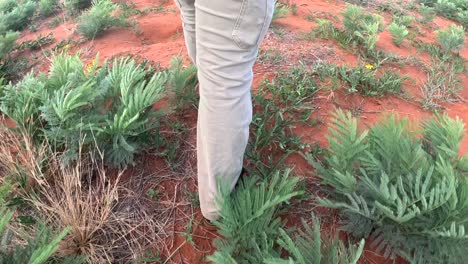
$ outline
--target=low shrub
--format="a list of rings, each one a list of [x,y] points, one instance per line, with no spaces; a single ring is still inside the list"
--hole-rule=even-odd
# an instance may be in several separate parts
[[[79,18],[79,22],[77,28],[77,32],[81,35],[88,39],[93,39],[99,35],[106,30],[112,27],[120,27],[129,25],[125,18],[118,16],[114,15],[114,13],[118,7],[118,5],[113,3],[109,0],[100,0],[98,1],[94,1],[92,6],[89,10],[82,14]]]
[[[59,3],[58,0],[40,0],[38,3],[38,11],[40,15],[44,17],[48,17],[52,15],[55,11],[57,11]]]
[[[421,22],[426,24],[432,22],[434,18],[435,18],[437,13],[433,7],[425,6],[427,5],[422,4],[420,7],[419,12],[420,12],[422,16],[421,18]]]
[[[64,6],[66,11],[68,15],[72,16],[76,16],[78,15],[84,10],[88,8],[92,5],[92,0],[64,0]]]
[[[444,29],[439,30],[436,32],[437,36],[437,40],[445,52],[459,52],[463,47],[465,38],[464,29],[460,26],[452,25]]]
[[[320,204],[327,207],[339,209],[344,224],[343,229],[357,238],[369,238],[372,242],[371,247],[387,257],[393,258],[398,255],[413,263],[463,263],[468,247],[468,239],[465,233],[468,216],[468,156],[459,157],[460,145],[465,132],[463,123],[458,119],[452,119],[445,115],[439,115],[424,122],[421,128],[410,126],[406,119],[399,120],[392,115],[365,131],[358,128],[358,120],[349,114],[338,110],[329,132],[329,149],[322,163],[309,154],[304,155],[316,169],[324,184],[331,187],[329,198],[318,198]]]
[[[3,11],[3,13],[0,17],[0,28],[5,31],[20,31],[28,26],[31,21],[36,10],[37,5],[36,2],[30,1],[23,2],[19,2],[14,4],[15,5],[9,4],[4,4],[3,9],[8,11]]]

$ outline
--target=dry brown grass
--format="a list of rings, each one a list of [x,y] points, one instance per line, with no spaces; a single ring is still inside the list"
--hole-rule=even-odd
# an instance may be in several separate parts
[[[37,147],[25,133],[18,133],[6,128],[0,128],[0,183],[8,178],[10,182],[16,183],[18,175],[27,183],[26,188],[21,184],[16,184],[16,192],[22,195],[30,208],[26,211],[36,218],[44,220],[50,226],[57,230],[62,230],[67,227],[71,227],[70,233],[65,237],[60,246],[57,255],[61,256],[74,255],[82,255],[86,257],[88,263],[130,263],[142,257],[145,250],[157,248],[159,243],[164,243],[163,226],[158,220],[161,216],[154,215],[158,210],[147,210],[144,206],[145,201],[132,190],[123,186],[122,177],[123,171],[109,174],[104,166],[100,161],[102,157],[93,158],[88,155],[81,155],[77,162],[72,165],[62,165],[59,155],[51,154],[50,148],[47,144]]]

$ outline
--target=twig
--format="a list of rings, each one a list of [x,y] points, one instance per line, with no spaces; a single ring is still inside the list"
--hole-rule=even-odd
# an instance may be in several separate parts
[[[171,254],[166,260],[163,264],[165,264],[179,251],[187,242],[187,240],[186,240],[180,245],[179,246],[179,247],[175,249],[176,250],[172,253]]]

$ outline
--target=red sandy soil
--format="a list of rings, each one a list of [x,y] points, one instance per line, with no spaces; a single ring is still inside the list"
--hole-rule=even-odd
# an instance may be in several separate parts
[[[341,48],[331,40],[304,40],[302,36],[315,27],[315,23],[304,18],[311,13],[313,17],[326,18],[341,17],[339,12],[345,8],[345,3],[334,0],[291,0],[298,5],[297,15],[290,15],[286,18],[275,21],[275,27],[282,30],[282,39],[270,31],[261,47],[262,50],[274,49],[279,50],[284,58],[284,62],[276,65],[258,62],[254,69],[255,73],[254,90],[263,78],[271,78],[280,70],[285,70],[295,64],[300,59],[306,62],[327,61],[339,64],[357,65],[358,59],[355,54]],[[179,13],[174,3],[170,2],[164,4],[167,11],[163,13],[150,13],[132,18],[138,22],[138,33],[128,29],[111,29],[95,40],[71,46],[70,52],[81,50],[84,60],[90,60],[98,54],[101,62],[117,55],[133,54],[166,67],[172,57],[179,54],[187,58]],[[196,191],[196,181],[194,157],[196,112],[193,111],[181,117],[190,129],[189,137],[185,145],[188,149],[188,162],[183,166],[190,166],[184,172],[183,181],[163,180],[153,187],[163,191],[165,204],[170,208],[173,220],[168,227],[167,248],[160,252],[166,257],[176,252],[168,263],[204,263],[203,258],[213,253],[212,240],[218,235],[197,225],[197,221],[200,217],[199,209],[188,206],[189,200],[182,190]],[[382,98],[363,97],[358,95],[347,95],[343,89],[336,91],[320,91],[316,99],[317,110],[313,117],[322,121],[320,125],[310,128],[298,128],[296,132],[308,143],[326,146],[325,136],[330,118],[330,112],[337,107],[350,110],[359,114],[364,127],[381,119],[383,114],[395,113],[412,121],[418,122],[432,115],[430,112],[423,110],[417,100],[420,96],[420,88],[426,79],[425,73],[416,65],[408,64],[401,68],[394,68],[401,73],[408,75],[412,80],[406,82],[404,88],[414,99],[389,96]],[[42,23],[37,32],[24,32],[19,42],[34,39],[40,34],[44,36],[52,32],[56,42],[69,39],[78,40],[79,36],[75,33],[76,23],[71,21],[64,23],[53,29],[47,29],[48,19]],[[378,44],[379,49],[404,56],[414,56],[425,62],[430,62],[429,54],[418,52],[408,41],[400,48],[392,44],[390,33],[382,32]],[[297,207],[309,206],[305,210],[309,215],[312,211],[330,221],[324,221],[324,233],[334,231],[337,227],[337,216],[328,210],[317,209],[311,204],[302,204]],[[312,184],[314,189],[319,185],[310,173],[311,168],[299,155],[288,158],[288,163],[295,167],[296,172],[301,175],[309,175],[308,184]],[[444,103],[445,111],[452,117],[458,116],[468,125],[468,102],[462,101],[455,103]],[[454,22],[438,17],[432,24],[433,29],[417,24],[423,33],[417,38],[427,42],[435,42],[434,29],[444,27]],[[140,169],[151,172],[166,166],[160,159],[150,157],[145,159]],[[388,263],[378,254],[367,249],[360,263]],[[193,244],[180,234],[185,232],[187,223],[194,213],[195,219],[193,226]],[[160,6],[161,1],[147,0],[136,0],[135,5],[141,9]],[[47,58],[39,57],[35,67],[36,71],[47,70],[49,64]],[[464,89],[459,95],[468,100],[468,76],[464,75],[462,84]],[[468,136],[461,145],[460,155],[468,152]],[[298,224],[301,213],[289,215],[289,222]],[[468,58],[468,50],[466,45],[461,53],[464,58]],[[390,13],[383,15],[387,23],[392,20]]]

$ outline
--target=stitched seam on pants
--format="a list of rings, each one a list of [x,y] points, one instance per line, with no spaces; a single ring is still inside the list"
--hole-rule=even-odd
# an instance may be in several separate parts
[[[260,45],[260,40],[262,36],[263,34],[264,36],[265,31],[269,29],[265,29],[265,28],[267,24],[267,19],[269,15],[269,11],[268,7],[269,1],[267,0],[265,2],[265,11],[266,9],[265,15],[263,21],[263,25],[257,40],[257,46]]]
[[[232,35],[233,38],[237,45],[241,48],[245,48],[241,43],[241,41],[237,34],[239,32],[240,26],[244,18],[246,10],[247,10],[248,2],[250,0],[243,0],[241,5],[241,9],[235,25],[234,28]]]

